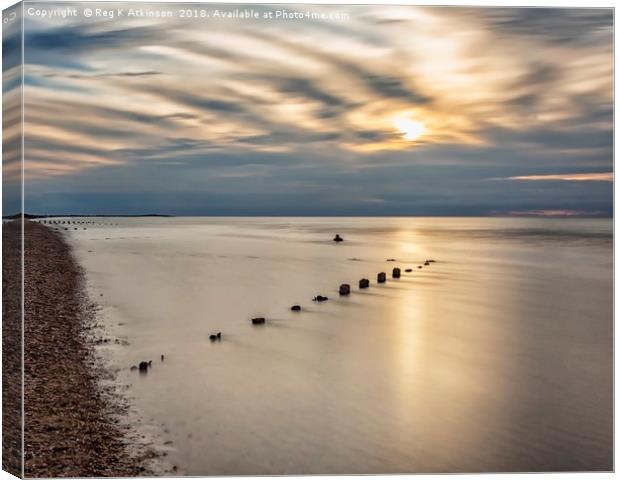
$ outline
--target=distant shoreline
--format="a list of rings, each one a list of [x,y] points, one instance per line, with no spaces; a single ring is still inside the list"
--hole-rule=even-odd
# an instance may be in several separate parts
[[[117,218],[129,218],[152,217],[174,217],[174,215],[158,214],[139,214],[135,215],[123,214],[51,214],[32,214],[26,213],[22,216],[27,219],[52,218],[106,218],[110,217]],[[17,219],[21,217],[22,213],[15,213],[17,214],[8,215],[1,217],[4,219]]]

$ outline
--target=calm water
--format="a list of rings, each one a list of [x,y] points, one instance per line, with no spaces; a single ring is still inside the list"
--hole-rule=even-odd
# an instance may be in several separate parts
[[[317,218],[154,218],[146,219],[100,219],[89,229],[67,232],[88,275],[90,290],[111,333],[130,344],[104,346],[143,419],[141,429],[157,432],[170,461],[186,474],[257,474],[605,470],[612,469],[612,224],[610,220],[539,219]],[[377,286],[376,274],[396,267],[415,269],[401,278]],[[153,360],[153,369],[145,377],[128,369],[142,360]],[[343,282],[352,283],[351,297],[338,297],[337,288]],[[356,284],[361,277],[371,278],[371,289],[359,291]],[[211,344],[207,335],[221,330],[223,341]],[[253,316],[266,316],[266,326],[251,326]],[[317,293],[331,298],[320,305],[310,301]],[[420,270],[415,267],[429,257],[438,262]],[[338,232],[347,240],[339,245],[330,240]],[[298,302],[304,309],[298,314],[288,309]]]

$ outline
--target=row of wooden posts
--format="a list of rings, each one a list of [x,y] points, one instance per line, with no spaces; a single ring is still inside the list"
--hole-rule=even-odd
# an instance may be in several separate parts
[[[339,290],[339,295],[349,295],[351,291],[351,285],[346,283],[340,285]],[[370,287],[370,280],[366,278],[359,279],[359,289],[365,289]],[[377,275],[377,283],[385,283],[387,278],[386,272],[379,272]],[[401,277],[401,268],[395,267],[392,271],[392,278],[397,279]],[[428,260],[423,264],[426,266],[431,265],[429,264],[435,260]],[[411,272],[413,269],[406,269],[405,272]],[[418,268],[422,268],[422,266],[418,266]]]
[[[339,295],[344,296],[351,294],[351,285],[346,283],[339,286]],[[359,289],[365,289],[370,287],[370,280],[366,278],[359,279]],[[264,325],[267,320],[263,317],[251,318],[251,323],[254,325]],[[377,283],[385,283],[387,279],[387,275],[386,272],[379,272],[377,275]],[[397,279],[401,277],[401,270],[398,266],[392,269],[392,278]],[[328,301],[328,297],[320,295],[313,297],[313,301],[318,302]],[[293,305],[291,308],[292,311],[301,311],[301,305]],[[435,260],[426,260],[423,266],[429,266],[430,264],[435,262]],[[216,340],[215,335],[211,335],[210,337],[212,341]],[[412,272],[412,268],[407,268],[404,272]],[[422,269],[421,265],[417,268]],[[217,340],[221,339],[220,335]],[[389,261],[393,261],[391,258]]]

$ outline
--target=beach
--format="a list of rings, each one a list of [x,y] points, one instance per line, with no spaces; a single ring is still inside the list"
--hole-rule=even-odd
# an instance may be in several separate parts
[[[102,380],[111,375],[97,361],[93,353],[95,339],[88,333],[96,323],[92,304],[85,294],[83,272],[61,234],[47,227],[26,220],[25,227],[25,393],[25,477],[135,476],[148,473],[142,465],[149,452],[131,445],[131,433],[119,418],[126,408],[116,389],[103,387]],[[5,243],[4,258],[19,258],[19,243]],[[5,239],[21,226],[17,221],[4,225]]]
[[[3,418],[2,457],[3,469],[17,476],[22,475],[22,439],[21,435],[22,425],[22,355],[21,274],[21,228],[17,222],[11,222],[3,225],[2,261],[3,273],[3,286],[2,306],[3,310],[2,329],[2,377],[3,381],[2,396]]]

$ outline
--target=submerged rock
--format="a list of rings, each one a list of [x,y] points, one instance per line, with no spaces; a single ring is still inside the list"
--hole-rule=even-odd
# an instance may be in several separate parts
[[[393,269],[392,274],[392,278],[400,278],[401,274],[401,269],[396,267],[396,268]]]
[[[370,283],[369,279],[364,278],[359,280],[359,288],[362,289],[369,288],[370,284]]]
[[[333,241],[337,242],[341,242],[345,240],[338,234],[336,234],[336,235],[333,240]]]
[[[252,322],[253,325],[260,325],[265,324],[266,320],[264,317],[258,317],[256,318],[252,318],[251,322]]]
[[[149,362],[145,361],[141,361],[139,364],[138,368],[141,374],[142,373],[147,373],[150,365]]]
[[[328,299],[328,297],[320,295],[318,295],[313,298],[313,301],[320,302],[327,301]]]
[[[406,271],[404,272],[409,273],[413,271],[411,270],[413,269],[409,268],[404,270]]]
[[[348,284],[341,284],[339,288],[339,294],[342,295],[349,295],[350,293],[350,285]]]
[[[386,274],[385,272],[381,272],[377,274],[377,282],[380,283],[385,283],[386,281]]]
[[[299,305],[294,305],[291,307],[291,311],[301,311],[301,306]]]

